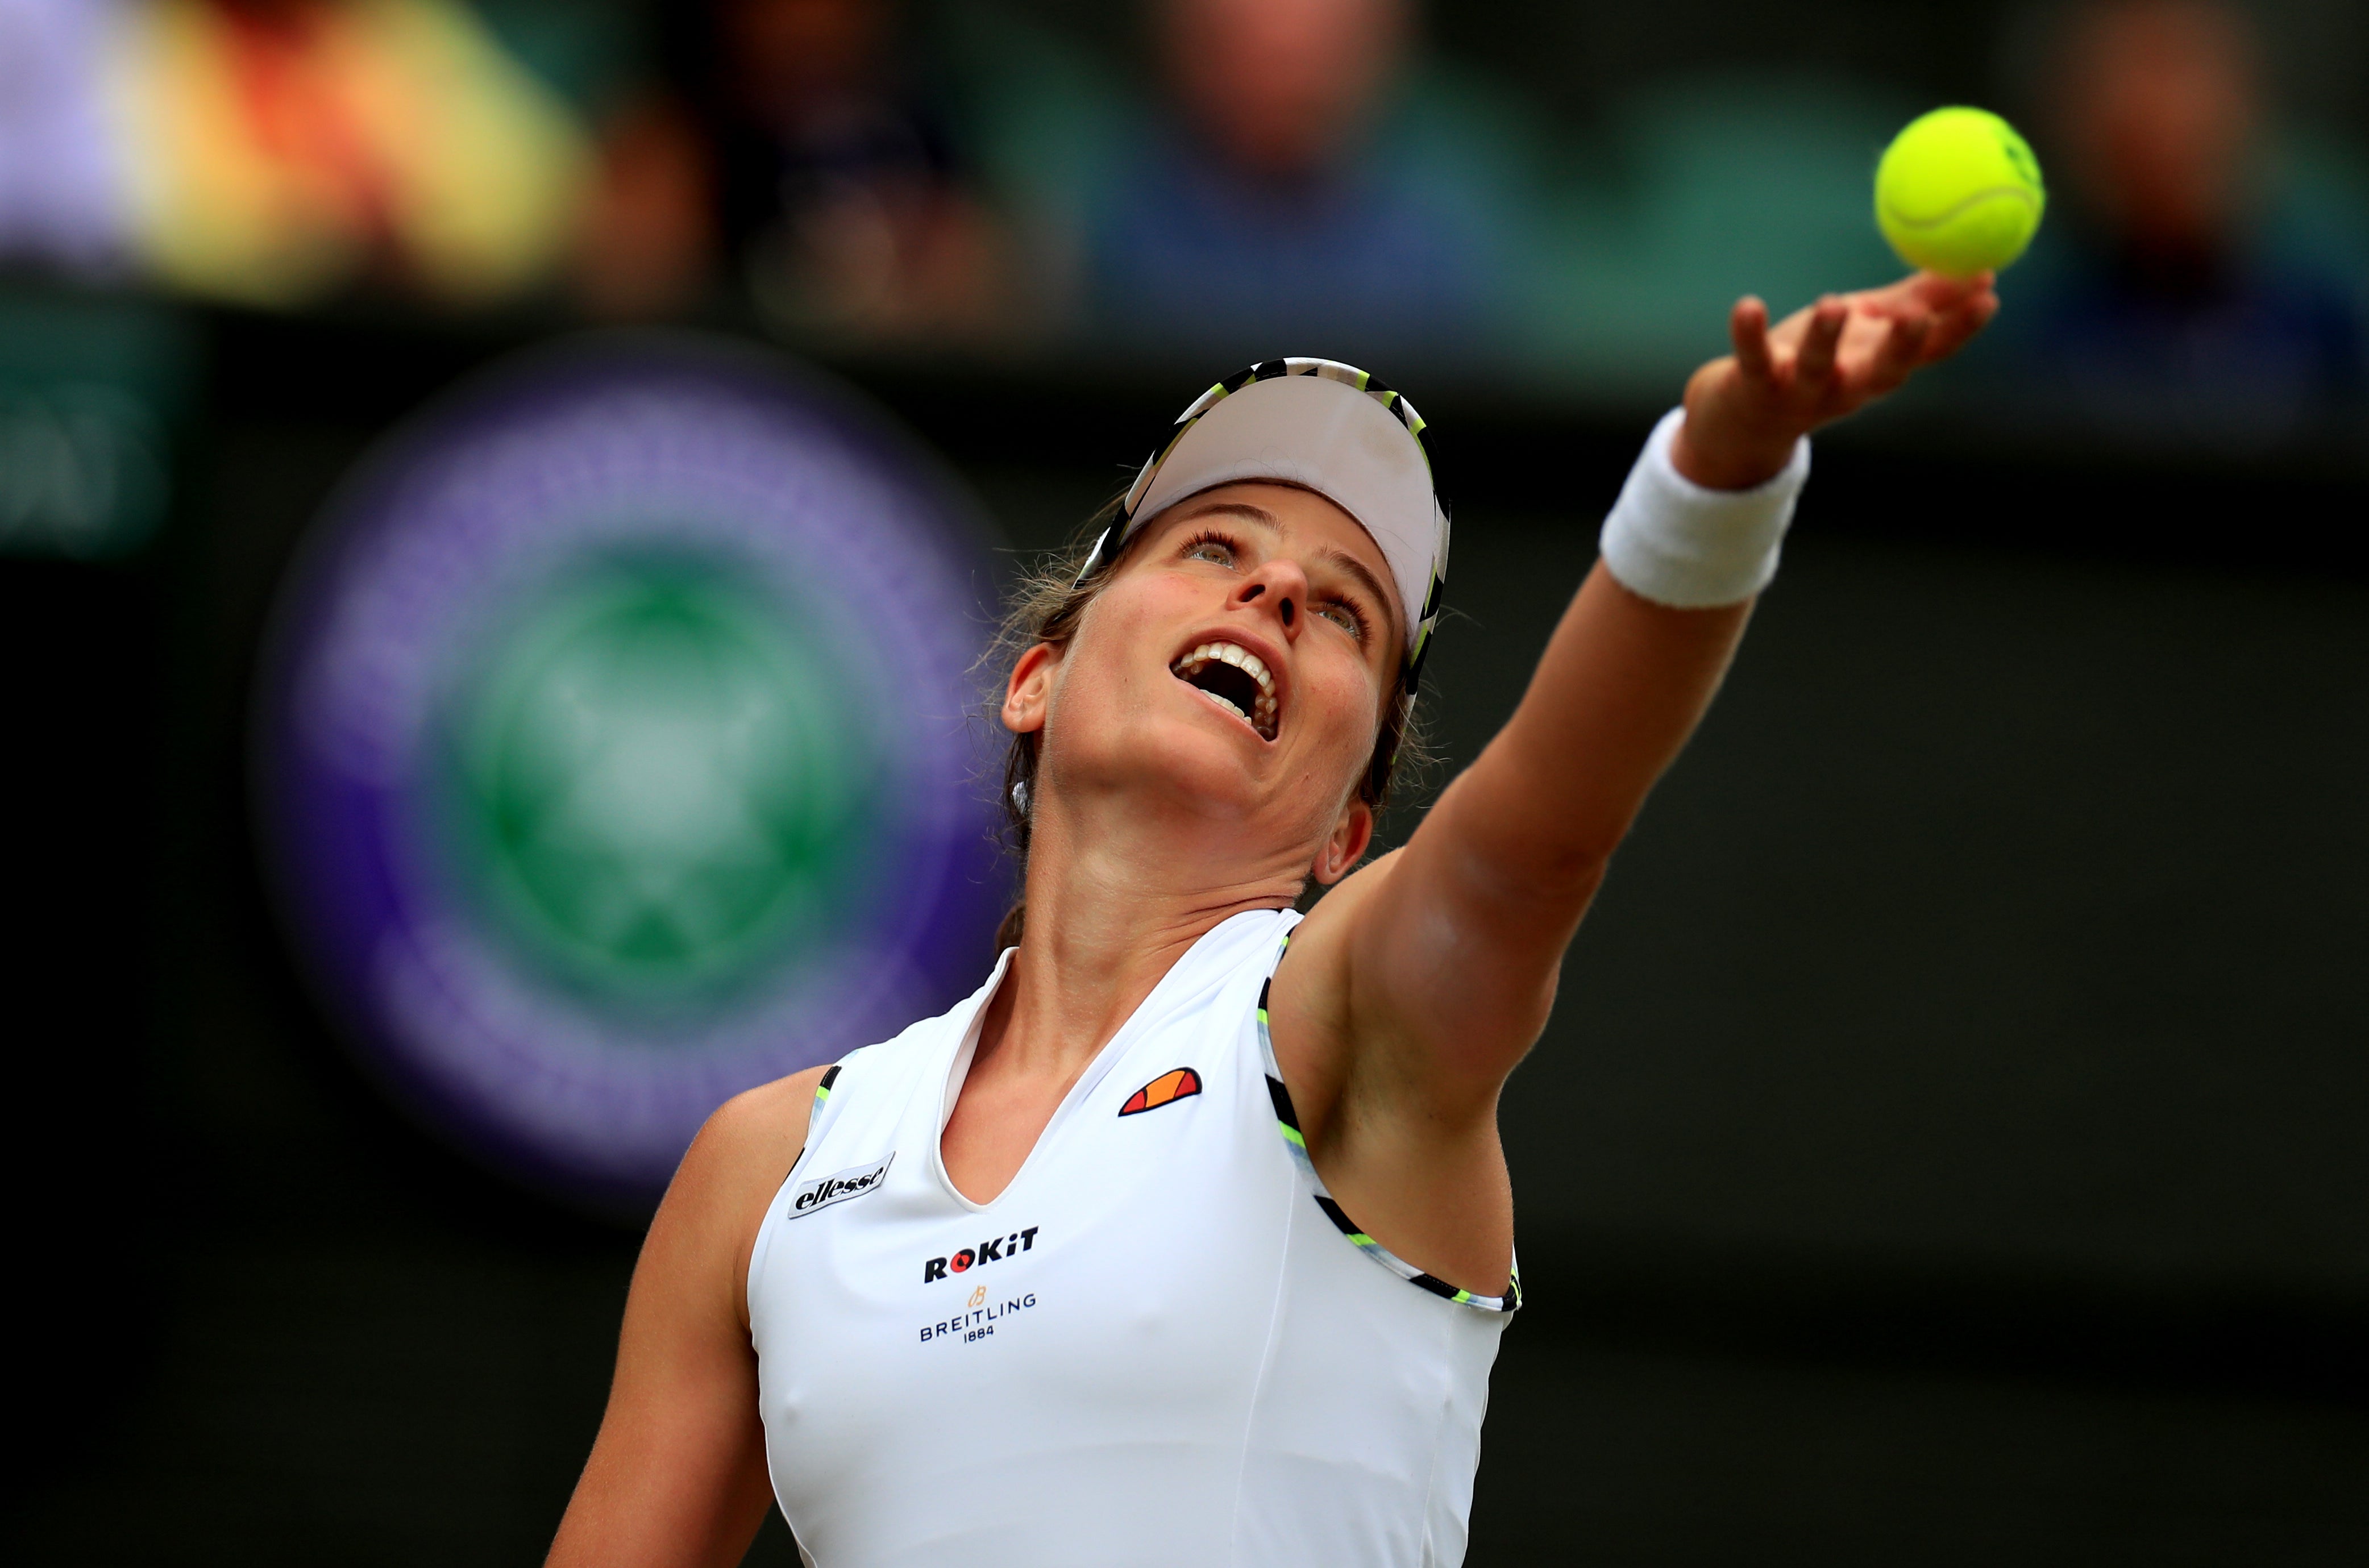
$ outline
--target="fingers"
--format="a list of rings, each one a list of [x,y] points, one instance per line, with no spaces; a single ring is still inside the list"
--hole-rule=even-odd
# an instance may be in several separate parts
[[[1916,314],[1894,318],[1871,361],[1866,377],[1865,393],[1877,396],[1897,388],[1922,361],[1935,322],[1930,315]]]
[[[1955,353],[1986,327],[2000,308],[1997,294],[1986,289],[1967,298],[1958,308],[1938,315],[1924,348],[1924,363],[1937,362]]]
[[[1794,361],[1794,382],[1806,391],[1823,388],[1833,377],[1838,346],[1851,313],[1849,303],[1834,295],[1822,298],[1813,310]]]
[[[1886,286],[1850,296],[1853,309],[1860,314],[1899,322],[1919,317],[1928,324],[1923,340],[1921,363],[1934,363],[1956,352],[1986,326],[1998,309],[1994,273],[1986,271],[1965,278],[1953,278],[1920,271]]]
[[[1847,296],[1855,313],[1894,319],[1917,315],[1942,316],[1964,308],[1969,302],[1991,291],[1993,274],[1986,272],[1958,280],[1921,270],[1883,287],[1860,292]]]
[[[1824,297],[1770,330],[1765,307],[1757,298],[1739,302],[1730,319],[1740,373],[1770,386],[1780,405],[1813,429],[1897,390],[1922,366],[1950,357],[1981,330],[1999,309],[1991,274],[1952,280],[1921,272],[1880,289]]]
[[[1768,311],[1764,302],[1756,296],[1746,296],[1737,302],[1731,314],[1731,338],[1739,368],[1747,378],[1764,383],[1773,379],[1774,370],[1768,338]]]
[[[1952,278],[1921,270],[1878,292],[1891,297],[1899,306],[1940,314],[1961,307],[1967,300],[1992,289],[1995,275],[1987,270],[1964,278]]]

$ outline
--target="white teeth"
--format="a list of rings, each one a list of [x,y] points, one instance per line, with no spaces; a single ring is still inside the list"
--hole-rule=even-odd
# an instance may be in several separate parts
[[[1276,694],[1274,677],[1263,661],[1250,651],[1230,642],[1215,642],[1199,645],[1174,663],[1171,670],[1180,677],[1188,677],[1213,661],[1222,661],[1242,670],[1253,680],[1260,692],[1252,714],[1244,715],[1236,704],[1214,693],[1204,692],[1214,702],[1250,723],[1266,738],[1274,738],[1279,706]]]
[[[1238,717],[1249,722],[1249,715],[1242,713],[1239,706],[1230,700],[1217,693],[1202,691],[1201,694]]]
[[[1242,670],[1253,678],[1267,699],[1273,700],[1275,681],[1272,673],[1257,656],[1231,643],[1214,643],[1198,646],[1178,660],[1173,668],[1176,673],[1188,674],[1212,660],[1222,661]]]

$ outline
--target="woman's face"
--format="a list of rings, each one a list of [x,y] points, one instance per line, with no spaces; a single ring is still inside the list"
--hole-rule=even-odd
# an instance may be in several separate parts
[[[1064,649],[1034,649],[1015,669],[1004,717],[1016,730],[1042,727],[1038,780],[1046,799],[1116,791],[1149,812],[1172,811],[1224,825],[1251,861],[1288,856],[1330,882],[1353,864],[1370,833],[1370,814],[1354,793],[1370,761],[1401,657],[1404,626],[1386,557],[1367,532],[1329,498],[1286,484],[1243,483],[1215,487],[1177,503],[1146,527]],[[1323,847],[1346,833],[1332,859]]]

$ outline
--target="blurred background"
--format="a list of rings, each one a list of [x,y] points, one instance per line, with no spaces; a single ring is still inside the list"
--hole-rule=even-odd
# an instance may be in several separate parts
[[[822,937],[800,901],[919,842],[976,846],[977,792],[948,752],[901,753],[886,720],[824,780],[791,766],[837,718],[796,706],[807,659],[959,733],[959,672],[1017,552],[1058,544],[1127,477],[1194,390],[1261,357],[1317,353],[1377,368],[1424,408],[1459,547],[1425,707],[1448,769],[1508,714],[1641,437],[1748,291],[1781,310],[1894,274],[1868,210],[1876,154],[1922,108],[1975,101],[2019,121],[2051,178],[2052,210],[1985,343],[1822,447],[1801,526],[1722,705],[1649,810],[1571,958],[1556,1021],[1505,1102],[1528,1300],[1500,1357],[1473,1522],[1472,1562],[2353,1563],[2369,1546],[2369,8],[2343,0],[2015,4],[1334,0],[0,0],[0,588],[12,849],[6,983],[20,1333],[9,1368],[6,1542],[20,1562],[514,1562],[540,1558],[599,1418],[647,1170],[589,1173],[512,1087],[470,1103],[418,1064],[461,1034],[326,957],[301,772],[276,747],[385,540],[452,539],[409,630],[441,806],[387,809],[435,933],[565,1011],[563,1044],[665,1062],[676,1109],[868,1038],[860,1006],[820,1007],[734,1057]],[[930,926],[888,932],[870,1003],[920,1013],[987,961],[999,872],[937,848]],[[635,773],[635,756],[686,754],[659,716],[741,705],[772,726],[762,756]],[[759,498],[807,484],[818,517],[901,518],[898,544],[784,545]],[[532,792],[596,732],[622,818]],[[894,610],[809,647],[799,606],[843,594]],[[605,691],[593,730],[537,731],[538,701]],[[362,663],[356,691],[405,689],[414,666]],[[638,508],[619,536],[570,486]],[[566,381],[524,425],[519,376]],[[642,399],[583,413],[592,382]],[[776,1523],[751,1561],[795,1560]]]

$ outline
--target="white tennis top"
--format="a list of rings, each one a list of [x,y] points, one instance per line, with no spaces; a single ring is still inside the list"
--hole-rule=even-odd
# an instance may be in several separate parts
[[[978,1022],[1009,960],[952,1012],[845,1058],[818,1092],[807,1146],[761,1223],[747,1283],[772,1482],[809,1562],[824,1568],[1074,1568],[1455,1564],[1462,1559],[1490,1368],[1518,1289],[1477,1299],[1409,1267],[1358,1231],[1314,1175],[1265,1034],[1265,989],[1298,915],[1261,910],[1228,919],[1182,957],[1073,1087],[1007,1189],[986,1206],[967,1201],[944,1174],[938,1142],[976,1047]]]

